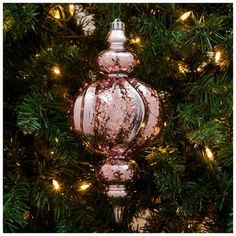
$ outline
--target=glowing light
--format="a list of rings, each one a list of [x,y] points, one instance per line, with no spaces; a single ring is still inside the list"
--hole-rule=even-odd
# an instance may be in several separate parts
[[[205,149],[206,154],[209,159],[209,160],[213,160],[214,158],[214,156],[211,150],[206,146]]]
[[[187,72],[189,72],[189,70],[187,66],[181,63],[178,63],[178,66],[180,73],[185,74]]]
[[[34,56],[38,58],[38,57],[41,55],[37,53],[37,54]]]
[[[167,126],[167,124],[168,123],[164,122],[164,126]]]
[[[163,147],[164,148],[160,147],[158,148],[159,152],[163,153],[167,153],[167,149]]]
[[[84,181],[80,183],[79,187],[79,191],[86,191],[91,185],[91,183]]]
[[[57,138],[55,138],[55,142],[58,143],[59,139]]]
[[[73,16],[75,11],[75,7],[74,4],[69,4],[69,13]]]
[[[179,19],[183,21],[185,21],[187,19],[189,19],[187,18],[191,15],[192,11],[187,11],[189,12],[184,13]]]
[[[197,70],[197,72],[202,72],[203,70],[203,68],[202,67],[198,67]]]
[[[50,154],[53,155],[54,155],[54,151],[51,151]]]
[[[60,190],[60,186],[58,182],[59,181],[53,180],[52,182],[53,186],[56,191]]]
[[[219,63],[219,62],[221,58],[221,54],[222,55],[220,51],[217,51],[215,54],[215,63]]]
[[[60,10],[56,8],[54,8],[50,10],[49,13],[56,19],[60,19],[61,17]]]
[[[24,220],[28,220],[30,216],[30,212],[29,211],[25,211],[23,214],[23,218]]]
[[[60,76],[61,75],[61,71],[59,66],[54,66],[52,69],[53,73],[57,76]]]
[[[91,145],[90,142],[84,142],[84,144],[87,148],[88,147]],[[101,148],[103,146],[98,147]]]
[[[150,13],[154,15],[156,15],[156,11],[152,9],[151,9]]]
[[[135,44],[139,44],[141,41],[140,37],[135,37],[137,38],[131,39],[131,43]]]

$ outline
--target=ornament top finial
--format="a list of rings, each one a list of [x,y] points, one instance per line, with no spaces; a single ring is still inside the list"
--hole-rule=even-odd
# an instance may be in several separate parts
[[[121,30],[125,31],[125,24],[118,18],[117,18],[111,23],[110,30]]]
[[[109,31],[107,41],[109,42],[110,46],[111,49],[115,50],[119,50],[123,49],[124,51],[124,44],[126,41],[127,40],[125,34],[125,24],[118,18],[116,18],[111,24],[110,29],[110,33]]]
[[[125,24],[118,18],[112,22],[110,26],[110,30],[107,37],[107,41],[109,44],[109,49],[101,52],[98,57],[97,61],[101,71],[107,73],[109,77],[127,77],[127,74],[133,71],[134,68],[139,62],[135,54],[134,54],[125,50],[125,43],[127,39],[125,35]]]

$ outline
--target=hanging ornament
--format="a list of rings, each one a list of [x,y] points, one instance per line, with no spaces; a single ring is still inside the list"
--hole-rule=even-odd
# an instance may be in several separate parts
[[[112,198],[127,196],[126,185],[133,182],[139,175],[139,169],[136,163],[129,158],[156,140],[163,124],[162,119],[162,111],[161,100],[157,92],[142,82],[127,76],[139,62],[136,56],[132,53],[125,50],[124,44],[127,40],[124,33],[125,25],[119,19],[115,19],[111,26],[107,40],[110,44],[110,48],[100,53],[97,60],[100,70],[106,77],[89,85],[80,91],[80,93],[75,102],[73,111],[74,129],[81,134],[83,134],[87,146],[93,150],[105,155],[107,159],[101,163],[97,171],[97,178],[102,181],[107,185],[107,195]]]
[[[80,5],[76,4],[74,7],[74,18],[76,22],[77,25],[81,27],[84,33],[84,35],[89,36],[87,35],[92,35],[96,28],[94,18],[94,14],[90,14],[86,9],[84,9],[82,5]]]

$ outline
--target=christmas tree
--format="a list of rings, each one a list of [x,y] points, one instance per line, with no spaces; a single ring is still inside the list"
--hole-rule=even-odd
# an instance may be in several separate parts
[[[4,163],[3,188],[4,192],[3,213],[4,232],[156,232],[188,233],[197,232],[233,232],[233,157],[232,144],[233,114],[232,110],[233,98],[232,44],[233,40],[233,7],[231,3],[209,4],[177,4],[125,3],[67,4],[30,4],[4,3],[3,7],[4,91]],[[141,170],[141,178],[131,186],[130,193],[124,203],[123,219],[119,224],[115,221],[111,202],[104,192],[104,186],[96,179],[95,170],[104,157],[87,149],[82,137],[71,131],[71,109],[78,90],[85,85],[102,77],[97,68],[96,59],[98,53],[108,47],[105,39],[111,23],[115,18],[119,18],[126,24],[127,48],[138,55],[141,64],[131,75],[147,83],[153,88],[159,91],[163,104],[163,120],[164,124],[161,135],[154,145],[148,147],[134,158]]]

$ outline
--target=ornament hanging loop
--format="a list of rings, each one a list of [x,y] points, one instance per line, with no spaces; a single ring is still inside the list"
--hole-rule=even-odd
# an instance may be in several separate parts
[[[118,18],[117,18],[111,23],[110,28],[110,30],[107,37],[107,41],[109,44],[109,49],[105,50],[100,53],[99,53],[97,61],[100,68],[100,71],[104,72],[110,77],[115,78],[113,77],[122,78],[127,77],[129,73],[133,71],[134,67],[139,64],[139,61],[137,57],[134,53],[130,52],[125,49],[125,43],[127,39],[125,35],[125,24]]]
[[[112,4],[112,17],[114,20],[115,17],[120,18],[121,14],[121,3],[116,3],[118,4]],[[116,11],[115,9],[116,6]]]

